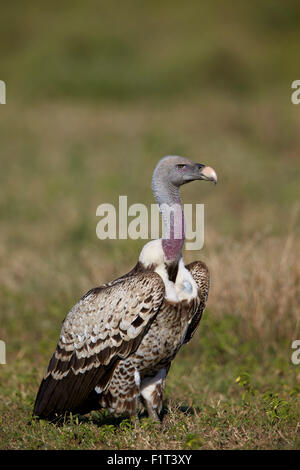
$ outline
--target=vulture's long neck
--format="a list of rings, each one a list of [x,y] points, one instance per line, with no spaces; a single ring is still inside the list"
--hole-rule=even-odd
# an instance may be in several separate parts
[[[181,253],[184,242],[185,236],[184,218],[180,196],[178,187],[173,185],[168,179],[166,173],[161,174],[157,171],[153,173],[152,185],[153,193],[162,214],[163,226],[163,232],[162,245],[165,257],[168,262],[173,263],[177,262]]]

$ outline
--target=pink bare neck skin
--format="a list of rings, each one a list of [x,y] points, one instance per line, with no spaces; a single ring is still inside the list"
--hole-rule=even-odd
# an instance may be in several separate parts
[[[153,178],[153,182],[152,184],[154,197],[159,205],[162,216],[163,224],[163,234],[162,245],[165,257],[168,262],[177,262],[182,250],[185,238],[185,229],[184,216],[178,187],[173,185],[165,178],[162,177],[165,175],[156,174]]]
[[[167,209],[164,213],[164,207],[161,208],[164,225],[164,235],[162,241],[162,245],[164,253],[166,260],[171,262],[176,261],[179,257],[181,253],[184,243],[185,238],[184,217],[181,205],[177,204],[171,206],[171,211]]]

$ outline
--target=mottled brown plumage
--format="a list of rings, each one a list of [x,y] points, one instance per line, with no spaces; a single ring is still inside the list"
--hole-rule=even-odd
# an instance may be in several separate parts
[[[136,415],[139,404],[144,405],[150,417],[157,419],[161,410],[166,377],[172,361],[183,344],[189,342],[197,328],[206,304],[209,288],[209,273],[205,264],[199,261],[184,266],[181,253],[184,236],[178,241],[174,236],[176,225],[183,216],[179,207],[173,219],[169,239],[151,241],[143,248],[136,266],[128,273],[115,280],[87,292],[69,312],[63,323],[59,340],[37,394],[33,415],[53,420],[67,412],[84,413],[103,407],[107,408],[115,415]],[[179,197],[178,186],[194,179],[208,179],[217,182],[214,170],[181,157],[170,157],[161,160],[155,170],[153,182],[154,194],[159,203],[171,204],[173,199],[178,203]],[[161,205],[164,223],[168,223]],[[163,196],[159,200],[159,187]]]
[[[137,350],[127,358],[119,361],[111,380],[100,400],[101,405],[108,408],[116,415],[128,414],[132,415],[136,413],[140,391],[133,378],[135,370],[139,371],[141,383],[145,382],[161,371],[165,371],[163,375],[167,375],[171,362],[175,357],[181,346],[189,341],[193,335],[200,321],[207,299],[209,287],[209,273],[205,264],[199,261],[192,263],[186,267],[195,277],[198,289],[197,298],[189,302],[185,301],[175,304],[165,299],[152,322],[151,327],[143,337]],[[165,380],[158,382],[150,396],[150,403],[146,403],[142,395],[142,399],[148,411],[152,408],[159,413],[162,407],[163,393]],[[128,373],[133,379],[128,381]]]
[[[163,300],[164,292],[164,285],[158,274],[149,271],[144,273],[133,276],[124,277],[106,286],[90,290],[70,311],[63,324],[59,341],[56,350],[51,359],[47,370],[40,387],[35,404],[34,414],[46,418],[50,418],[68,411],[75,411],[80,409],[96,386],[106,387],[118,359],[125,358],[136,349],[147,329],[149,322],[157,312]]]

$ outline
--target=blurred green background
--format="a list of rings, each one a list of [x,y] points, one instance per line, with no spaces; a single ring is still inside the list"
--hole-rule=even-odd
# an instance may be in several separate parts
[[[205,245],[201,252],[185,252],[186,262],[199,258],[207,262],[213,278],[206,316],[194,341],[180,353],[171,370],[168,383],[171,396],[176,400],[191,396],[195,403],[211,400],[218,404],[239,397],[232,384],[240,370],[252,373],[263,392],[269,387],[297,396],[299,389],[299,369],[290,363],[291,342],[299,336],[299,238],[300,106],[291,104],[292,82],[299,78],[300,5],[298,1],[156,1],[29,1],[9,2],[1,6],[0,25],[0,77],[7,85],[7,105],[0,105],[0,338],[7,342],[7,365],[0,368],[0,396],[6,421],[12,426],[2,434],[2,448],[37,447],[39,429],[26,439],[15,435],[16,426],[22,429],[24,414],[29,415],[41,375],[54,348],[64,315],[84,292],[129,270],[135,263],[144,240],[99,241],[96,236],[96,207],[103,202],[117,204],[119,195],[128,195],[128,203],[152,203],[151,176],[155,163],[166,154],[179,154],[214,167],[219,177],[218,186],[196,183],[182,188],[183,202],[205,203]],[[294,427],[295,415],[291,411],[290,426],[264,432],[266,439],[262,446],[280,446],[280,433],[286,437],[287,447],[295,445]],[[215,448],[238,445],[207,432],[202,445]],[[262,429],[251,423],[247,440],[241,439],[241,448],[253,438],[253,448]],[[55,448],[56,436],[51,440],[45,431],[45,442]],[[264,415],[264,406],[256,402],[258,416]],[[68,441],[57,446],[72,446]],[[185,437],[177,439],[183,445]]]

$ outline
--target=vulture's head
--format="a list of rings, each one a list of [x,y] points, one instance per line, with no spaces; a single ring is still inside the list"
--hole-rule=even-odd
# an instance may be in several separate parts
[[[197,180],[211,181],[217,184],[217,175],[214,169],[206,165],[194,162],[186,158],[178,156],[166,156],[159,161],[153,173],[153,182],[154,190],[157,181],[168,186],[179,187],[184,184]]]

